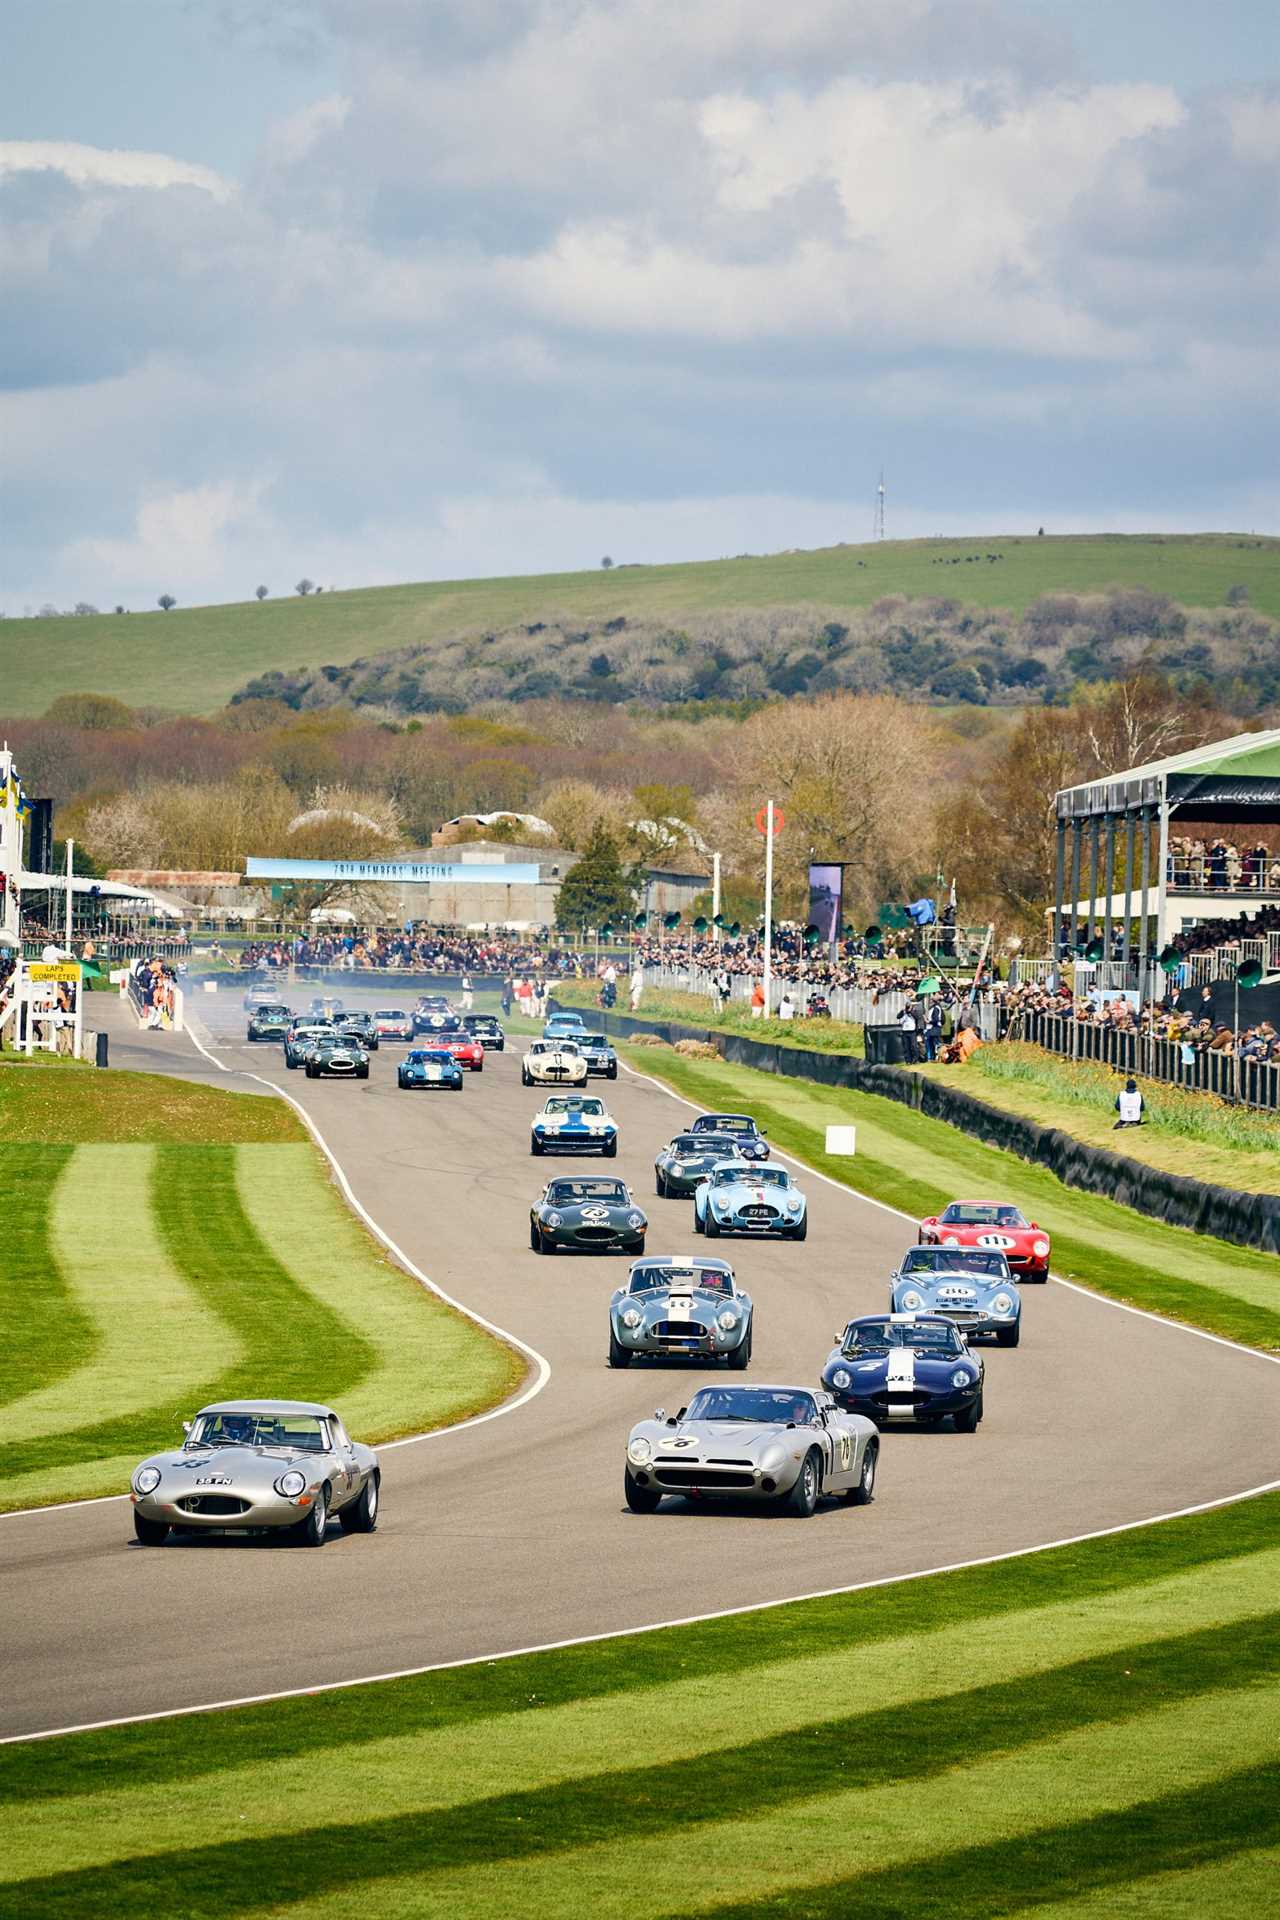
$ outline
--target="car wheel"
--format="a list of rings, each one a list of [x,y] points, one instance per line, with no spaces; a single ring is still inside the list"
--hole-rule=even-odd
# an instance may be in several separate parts
[[[816,1510],[820,1488],[819,1458],[815,1449],[811,1449],[804,1460],[796,1480],[782,1502],[784,1509],[794,1517],[811,1517]]]
[[[667,1198],[667,1191],[665,1179],[662,1173],[658,1172],[655,1177],[655,1192],[659,1198]]]
[[[367,1065],[356,1070],[356,1078],[366,1080],[369,1078],[369,1069]]]
[[[999,1347],[1014,1348],[1020,1344],[1020,1321],[1009,1327],[1001,1327],[996,1329],[996,1340]]]
[[[1027,1278],[1036,1284],[1047,1284],[1049,1277],[1049,1268],[1045,1266],[1028,1275]]]
[[[957,1432],[970,1433],[975,1432],[983,1416],[983,1398],[980,1391],[977,1397],[970,1407],[954,1416],[954,1424]]]
[[[856,1485],[848,1491],[846,1498],[851,1505],[868,1505],[874,1497],[874,1488],[878,1462],[878,1445],[869,1441],[864,1452],[861,1476]]]
[[[720,1225],[709,1209],[705,1216],[702,1229],[707,1237],[719,1237],[721,1232]]]
[[[296,1070],[298,1062],[286,1055],[285,1064],[288,1070]]]
[[[643,1255],[645,1248],[645,1236],[642,1234],[629,1241],[624,1250],[637,1255]]]
[[[624,1496],[628,1507],[633,1513],[650,1514],[656,1511],[662,1498],[661,1493],[651,1488],[641,1486],[635,1482],[629,1472],[624,1472]]]
[[[306,1077],[311,1078],[317,1077],[314,1067],[308,1063],[305,1069]]]
[[[632,1358],[630,1350],[618,1342],[611,1328],[609,1338],[608,1367],[617,1369],[628,1367]]]
[[[531,1077],[527,1071],[522,1066],[521,1077],[522,1085],[527,1087],[532,1084]]]
[[[530,1241],[531,1249],[536,1253],[541,1253],[542,1249],[541,1242],[541,1238],[536,1224],[531,1223],[530,1230]]]
[[[407,1083],[403,1075],[398,1075],[398,1087],[402,1090],[406,1089]]]
[[[339,1516],[344,1533],[371,1533],[376,1529],[380,1498],[380,1477],[376,1470],[368,1478],[359,1497],[341,1510]]]
[[[603,1149],[604,1157],[616,1157],[618,1148],[617,1138],[615,1137],[605,1143]]]
[[[296,1544],[308,1547],[319,1547],[324,1544],[328,1518],[329,1493],[327,1488],[322,1486],[304,1520],[289,1530]]]
[[[807,1237],[807,1215],[792,1231],[790,1237],[796,1241],[804,1241]]]
[[[742,1371],[748,1369],[752,1351],[753,1329],[749,1326],[746,1334],[737,1347],[728,1354],[727,1363],[730,1370]]]
[[[535,1136],[531,1138],[531,1153],[535,1156],[543,1155],[544,1149],[543,1143]]]
[[[701,1216],[700,1216],[695,1208],[693,1224],[695,1233],[705,1233],[705,1226]]]
[[[616,1080],[618,1076],[618,1067],[616,1063],[612,1063],[607,1069],[606,1077],[612,1080]]]
[[[170,1531],[170,1526],[166,1523],[148,1519],[135,1511],[133,1515],[134,1530],[137,1541],[143,1546],[158,1546],[163,1544]]]

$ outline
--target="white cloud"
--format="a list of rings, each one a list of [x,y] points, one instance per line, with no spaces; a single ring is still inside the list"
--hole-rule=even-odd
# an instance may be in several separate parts
[[[0,142],[0,175],[47,171],[59,173],[77,185],[156,189],[178,186],[196,187],[222,201],[233,193],[233,185],[211,168],[186,162],[166,154],[98,148],[66,141],[4,140]]]
[[[146,497],[137,510],[133,532],[125,538],[86,538],[70,543],[66,559],[71,570],[102,584],[99,591],[135,590],[140,582],[179,583],[188,594],[215,587],[225,576],[228,561],[240,535],[256,525],[265,480],[250,482],[223,481]]]

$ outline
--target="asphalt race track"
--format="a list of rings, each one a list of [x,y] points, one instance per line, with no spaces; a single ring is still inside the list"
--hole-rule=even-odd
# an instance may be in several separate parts
[[[530,1157],[527,1126],[541,1096],[519,1085],[519,1040],[452,1096],[397,1091],[398,1044],[379,1050],[368,1083],[313,1081],[284,1069],[276,1046],[247,1046],[238,991],[198,1000],[218,1060],[281,1084],[312,1114],[366,1209],[435,1283],[545,1354],[552,1373],[542,1392],[510,1414],[384,1452],[382,1521],[373,1537],[332,1535],[321,1555],[228,1536],[138,1549],[125,1501],[24,1514],[0,1521],[0,1594],[6,1673],[0,1732],[10,1736],[421,1667],[760,1603],[1013,1551],[1204,1503],[1280,1479],[1280,1366],[1055,1283],[1026,1290],[1021,1348],[987,1351],[986,1417],[976,1435],[889,1431],[883,1439],[876,1501],[867,1509],[825,1504],[808,1523],[764,1512],[669,1503],[655,1516],[630,1515],[620,1496],[628,1426],[660,1404],[677,1409],[706,1370],[642,1363],[620,1373],[605,1368],[607,1297],[626,1271],[624,1258],[537,1257],[528,1246],[528,1206],[558,1162]],[[914,1235],[910,1222],[802,1172],[811,1202],[807,1243],[718,1242],[757,1301],[751,1380],[814,1382],[836,1331],[851,1314],[885,1307],[889,1268]],[[693,1251],[692,1203],[655,1198],[652,1157],[689,1114],[667,1091],[626,1073],[605,1091],[621,1127],[618,1171],[650,1215],[649,1252]],[[246,1088],[202,1059],[185,1037],[137,1033],[112,1009],[112,1062]],[[349,1004],[372,1006],[405,998],[383,988],[343,990]]]

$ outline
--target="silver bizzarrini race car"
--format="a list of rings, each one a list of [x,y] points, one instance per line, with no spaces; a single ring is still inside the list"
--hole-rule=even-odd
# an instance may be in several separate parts
[[[838,1410],[829,1392],[790,1386],[726,1385],[702,1387],[688,1406],[669,1419],[662,1408],[631,1429],[626,1454],[624,1497],[632,1512],[653,1513],[667,1494],[694,1498],[724,1497],[765,1502],[804,1518],[812,1515],[823,1494],[837,1495],[855,1504],[867,1504],[873,1493],[879,1449],[878,1429],[870,1419]]]
[[[589,1252],[643,1252],[648,1219],[635,1202],[625,1181],[617,1177],[575,1175],[552,1178],[531,1210],[530,1241],[533,1251],[544,1255],[563,1248]]]
[[[753,1335],[753,1304],[750,1296],[738,1287],[731,1267],[721,1259],[678,1255],[648,1257],[633,1263],[627,1282],[615,1292],[610,1303],[608,1364],[612,1368],[625,1368],[635,1356],[680,1357],[699,1360],[724,1359],[731,1370],[746,1370],[751,1358]]]
[[[715,1238],[718,1234],[773,1235],[800,1241],[807,1237],[807,1204],[804,1194],[794,1184],[788,1170],[778,1166],[749,1165],[737,1160],[718,1163],[694,1190],[694,1230]]]
[[[216,1531],[277,1531],[301,1545],[322,1546],[329,1517],[336,1514],[347,1532],[373,1532],[379,1511],[380,1469],[375,1451],[349,1438],[337,1413],[330,1407],[305,1401],[227,1401],[203,1408],[188,1425],[182,1448],[148,1457],[134,1472],[131,1485],[135,1534],[141,1545],[162,1545],[169,1535]]]

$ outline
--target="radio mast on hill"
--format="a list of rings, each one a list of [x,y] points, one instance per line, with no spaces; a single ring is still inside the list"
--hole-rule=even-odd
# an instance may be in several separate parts
[[[884,472],[882,467],[877,490],[873,534],[874,539],[882,541],[885,537],[885,493]]]

